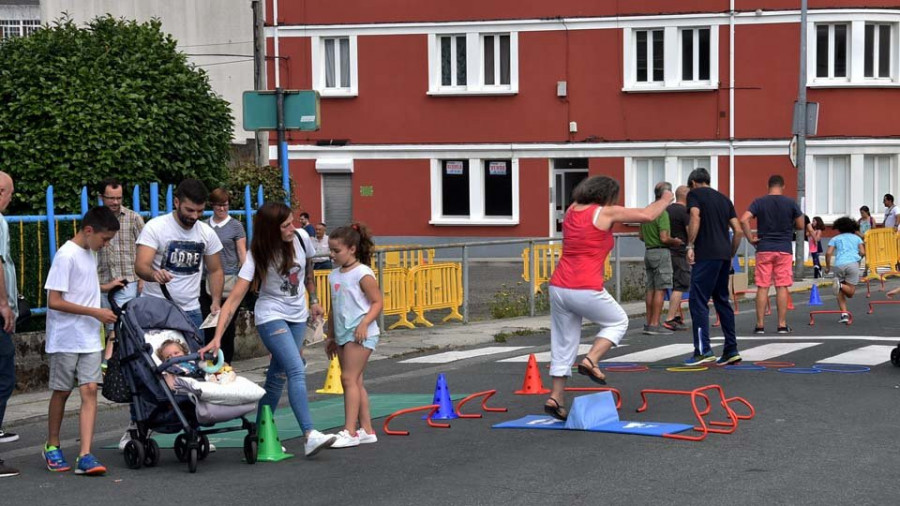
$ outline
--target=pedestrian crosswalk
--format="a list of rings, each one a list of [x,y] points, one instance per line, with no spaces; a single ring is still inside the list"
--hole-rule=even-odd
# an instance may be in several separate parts
[[[746,362],[790,360],[792,354],[805,351],[803,363],[844,364],[875,366],[890,362],[891,349],[896,347],[897,338],[873,338],[869,336],[805,336],[805,340],[792,336],[781,336],[767,340],[782,340],[788,342],[772,342],[758,345],[754,343],[763,337],[739,339],[742,358]],[[521,351],[520,355],[495,360],[499,363],[526,363],[532,352],[527,351],[534,346],[490,346],[476,349],[446,352],[403,360],[400,364],[444,364],[475,357],[505,354]],[[610,352],[601,363],[621,362],[650,364],[690,356],[694,346],[689,343],[672,343],[632,352],[624,350],[628,345],[621,345]],[[839,339],[852,343],[852,349],[845,349],[835,355],[834,345],[824,345]],[[534,352],[537,362],[550,362],[550,351]],[[578,355],[583,355],[589,351],[591,344],[579,344]],[[894,343],[860,345],[857,341],[868,341],[873,340]],[[721,350],[721,343],[713,343],[714,353]],[[821,349],[820,356],[815,354]]]

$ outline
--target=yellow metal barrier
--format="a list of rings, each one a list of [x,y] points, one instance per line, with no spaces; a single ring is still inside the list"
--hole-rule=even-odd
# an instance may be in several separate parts
[[[522,253],[523,265],[523,272],[522,277],[524,281],[529,282],[531,274],[531,263],[534,262],[535,268],[535,293],[541,292],[541,285],[549,281],[562,254],[562,245],[559,243],[551,243],[547,244],[536,244],[534,250],[534,255],[531,254],[530,248],[524,248]],[[607,280],[611,278],[613,274],[610,260],[610,256],[607,256],[604,267],[604,279]]]
[[[328,275],[333,271],[326,269],[313,271],[316,284],[316,295],[325,313],[324,317],[327,319],[330,314],[331,308],[331,299],[330,286],[328,280]]]
[[[387,329],[392,330],[398,327],[415,328],[415,325],[409,321],[407,316],[411,308],[411,304],[409,286],[409,273],[408,269],[401,267],[385,268],[383,272],[384,277],[383,286],[384,300],[383,315],[398,315],[400,319]]]
[[[865,258],[869,273],[866,279],[880,279],[880,276],[892,274],[895,275],[900,275],[895,269],[900,251],[898,248],[898,236],[894,229],[888,228],[869,229],[865,235],[865,242],[866,254]],[[879,274],[878,269],[883,271]]]
[[[418,265],[430,264],[434,263],[435,251],[433,248],[422,248],[399,251],[391,251],[383,253],[384,261],[384,268],[390,268],[401,267],[409,269]],[[385,248],[406,247],[413,247],[418,245],[384,245],[373,248],[375,252]],[[371,266],[373,270],[377,269],[377,255],[373,254],[371,261]]]
[[[434,325],[424,317],[424,311],[439,309],[451,309],[451,314],[444,318],[443,322],[453,319],[462,320],[463,318],[457,308],[462,305],[463,300],[462,277],[462,271],[460,263],[441,263],[437,264],[415,266],[409,270],[408,279],[408,288],[412,301],[412,309],[416,315],[413,323],[420,324],[430,328]]]

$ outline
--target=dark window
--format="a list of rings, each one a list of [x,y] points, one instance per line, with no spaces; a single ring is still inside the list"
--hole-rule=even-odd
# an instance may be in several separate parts
[[[647,42],[648,32],[644,31],[638,31],[636,34],[636,80],[640,82],[646,82],[648,79],[648,73]]]
[[[865,77],[875,77],[874,69],[875,25],[865,25],[864,66],[864,73]]]
[[[687,81],[694,81],[693,58],[694,29],[686,29],[682,31],[682,49],[681,53],[682,63],[682,80]]]
[[[494,71],[495,66],[494,57],[494,36],[488,36],[484,38],[484,67],[485,85],[491,85],[495,84]]]
[[[879,66],[878,77],[886,78],[890,76],[891,38],[891,27],[888,25],[879,25]]]
[[[816,25],[816,77],[826,78],[829,77],[829,67],[828,38],[829,26],[827,25]]]
[[[505,85],[510,85],[510,35],[502,35],[500,38],[500,84]]]
[[[452,84],[451,65],[451,47],[452,39],[449,37],[440,37],[441,57],[441,84],[444,86],[449,86]]]
[[[663,30],[653,30],[653,80],[659,82],[664,80],[664,41]]]
[[[456,63],[457,71],[457,85],[462,86],[467,84],[466,36],[457,36],[456,41],[457,59]]]
[[[469,216],[470,212],[469,189],[469,164],[468,160],[445,160],[441,162],[442,204],[442,216]]]
[[[835,48],[834,63],[834,77],[847,77],[847,35],[848,25],[841,24],[843,25],[834,25],[834,44]]]
[[[512,216],[512,168],[510,160],[484,160],[484,201],[485,216],[498,217],[507,217]]]
[[[698,36],[699,40],[698,49],[699,53],[698,57],[699,67],[699,80],[710,80],[710,29],[700,29]]]

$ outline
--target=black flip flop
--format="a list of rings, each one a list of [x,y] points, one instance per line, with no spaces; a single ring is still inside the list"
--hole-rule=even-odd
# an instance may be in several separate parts
[[[561,406],[557,400],[551,397],[547,401],[552,401],[555,406],[551,406],[546,404],[544,405],[544,409],[545,413],[559,420],[565,421],[567,418],[568,412],[566,408]]]
[[[605,379],[599,377],[593,374],[593,369],[598,368],[594,363],[589,357],[585,356],[583,360],[587,360],[591,364],[591,368],[586,367],[581,363],[578,364],[577,369],[578,373],[582,375],[586,376],[594,382],[601,385],[607,385]]]

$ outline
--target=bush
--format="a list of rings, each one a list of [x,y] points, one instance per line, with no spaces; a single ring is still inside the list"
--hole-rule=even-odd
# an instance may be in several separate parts
[[[228,103],[212,93],[206,73],[188,63],[186,56],[176,50],[176,41],[162,32],[160,20],[141,23],[106,17],[98,17],[80,29],[70,18],[63,18],[27,37],[7,39],[0,43],[0,153],[0,169],[14,175],[17,193],[8,214],[32,213],[45,207],[44,192],[49,183],[55,185],[58,212],[79,212],[80,186],[93,184],[107,177],[117,177],[129,186],[155,181],[176,183],[190,176],[201,180],[211,187],[224,180],[231,139],[232,119]]]
[[[526,316],[530,315],[530,300],[527,291],[523,294],[519,291],[512,290],[508,285],[502,284],[500,290],[494,294],[489,304],[491,316],[496,319]],[[535,314],[545,313],[549,311],[549,300],[546,294],[548,287],[544,284],[541,291],[535,295]],[[516,285],[521,286],[521,281]]]
[[[280,169],[276,166],[258,166],[253,163],[242,163],[229,170],[226,187],[230,192],[235,203],[240,203],[240,207],[243,207],[244,199],[244,189],[246,185],[251,185],[251,199],[255,207],[257,187],[262,185],[265,199],[267,201],[284,201],[285,193],[282,183],[282,177]],[[232,208],[237,208],[234,204]]]

